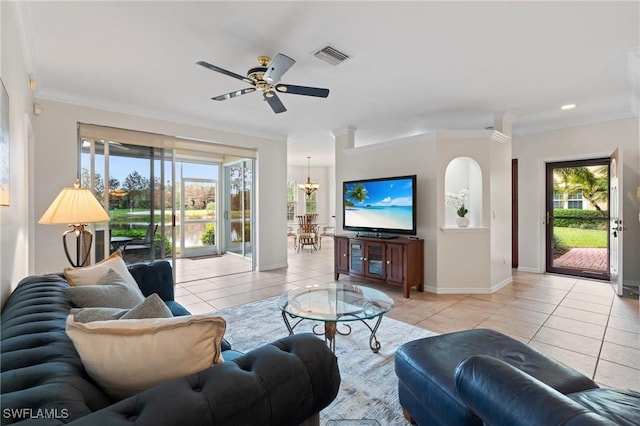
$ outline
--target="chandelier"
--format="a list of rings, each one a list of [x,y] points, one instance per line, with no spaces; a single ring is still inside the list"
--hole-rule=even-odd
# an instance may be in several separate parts
[[[308,197],[318,190],[319,186],[320,185],[316,183],[311,181],[310,176],[310,158],[312,157],[307,157],[308,161],[308,175],[306,183],[298,185],[300,190],[304,191],[305,195]]]

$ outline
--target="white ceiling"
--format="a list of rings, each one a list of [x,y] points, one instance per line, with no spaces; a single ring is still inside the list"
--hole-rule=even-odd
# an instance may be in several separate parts
[[[223,1],[65,2],[19,2],[17,7],[28,69],[37,83],[36,97],[70,102],[245,133],[289,137],[289,164],[306,165],[309,155],[313,166],[333,163],[332,131],[350,127],[356,129],[356,144],[369,144],[436,130],[482,129],[492,125],[495,114],[507,114],[516,134],[637,115],[640,73],[638,50],[640,44],[639,1],[566,2],[510,1],[499,2],[265,1]],[[276,116],[257,92],[219,103],[209,98],[249,86],[244,83],[194,64],[202,59],[243,76],[261,54],[273,57],[280,51],[298,61],[282,78],[283,83],[330,88],[328,99],[279,94],[288,111]],[[311,54],[328,43],[351,57],[338,66],[331,66]],[[560,111],[561,104],[577,103],[575,110]]]

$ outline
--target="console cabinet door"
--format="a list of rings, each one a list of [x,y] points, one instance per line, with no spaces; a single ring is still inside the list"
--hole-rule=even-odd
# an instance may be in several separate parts
[[[349,242],[349,273],[356,275],[364,275],[365,249],[365,244],[363,241],[351,239]]]
[[[340,237],[336,237],[334,240],[335,264],[335,271],[336,275],[341,274],[339,273],[348,274],[350,267],[349,258],[349,239]]]
[[[401,244],[387,243],[386,248],[386,280],[390,282],[399,283],[403,283],[405,279],[404,268],[404,257],[405,245]]]
[[[386,264],[385,260],[386,256],[385,243],[370,242],[366,242],[364,264],[366,269],[365,272],[365,276],[378,279],[385,279],[386,271]]]

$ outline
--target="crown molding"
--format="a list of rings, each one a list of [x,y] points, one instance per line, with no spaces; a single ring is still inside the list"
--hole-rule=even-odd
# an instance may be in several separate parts
[[[112,112],[156,120],[172,122],[178,124],[187,125],[245,136],[256,137],[272,140],[286,142],[286,135],[271,134],[264,132],[253,131],[249,129],[243,129],[233,126],[226,125],[222,123],[174,114],[161,112],[151,109],[106,101],[90,97],[85,97],[65,92],[49,90],[45,89],[38,92],[36,98],[40,100],[45,100],[78,106],[103,110]]]

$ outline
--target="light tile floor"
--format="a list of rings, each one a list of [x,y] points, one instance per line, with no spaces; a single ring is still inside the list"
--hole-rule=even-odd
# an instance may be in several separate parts
[[[439,333],[443,333],[473,328],[493,328],[517,339],[594,379],[601,386],[635,389],[640,392],[640,309],[638,300],[618,297],[608,283],[562,276],[525,273],[514,271],[513,283],[490,295],[439,295],[412,290],[409,299],[404,298],[400,288],[389,285],[366,283],[370,286],[384,291],[395,300],[395,306],[387,316]],[[209,312],[278,295],[287,290],[318,283],[334,282],[333,269],[333,245],[331,239],[324,239],[322,250],[314,252],[307,248],[297,254],[289,242],[288,268],[262,272],[251,272],[247,261],[231,255],[199,260],[180,260],[177,266],[176,299],[193,313]],[[355,280],[341,276],[340,281]]]

